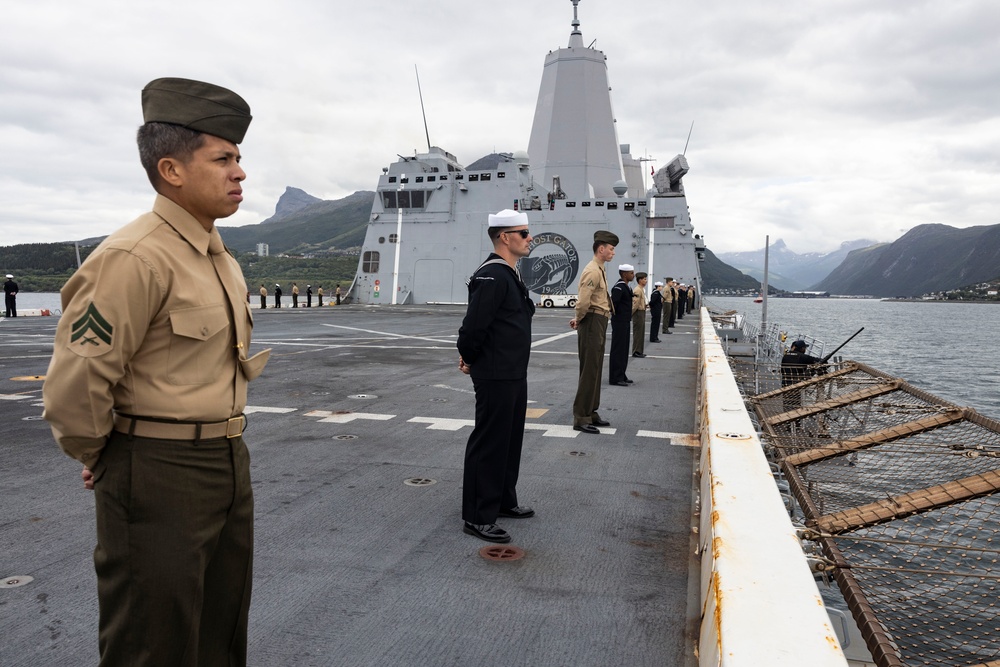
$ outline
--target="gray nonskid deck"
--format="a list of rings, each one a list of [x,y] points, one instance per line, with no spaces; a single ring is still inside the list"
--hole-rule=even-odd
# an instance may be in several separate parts
[[[687,318],[660,344],[646,344],[647,359],[630,359],[631,388],[604,386],[601,413],[616,430],[593,437],[569,429],[578,368],[575,336],[557,337],[568,331],[569,310],[539,310],[533,322],[536,342],[529,373],[529,412],[518,491],[521,502],[538,510],[535,519],[500,521],[526,555],[519,561],[491,562],[478,555],[485,543],[461,532],[460,497],[464,448],[475,409],[471,381],[457,370],[456,334],[464,309],[456,306],[379,308],[335,307],[257,312],[254,348],[275,348],[265,374],[251,385],[249,443],[256,500],[255,578],[250,630],[251,665],[693,665],[689,589],[692,477],[696,452],[679,435],[694,432],[697,358],[696,318]],[[96,664],[96,587],[91,560],[94,532],[92,495],[80,487],[79,466],[58,451],[43,421],[37,400],[0,400],[4,438],[0,576],[30,575],[35,581],[18,588],[0,589],[0,619],[5,627],[0,665]],[[8,379],[45,373],[54,319],[21,318],[0,322],[0,396],[39,391],[41,383]],[[404,483],[413,479],[434,481],[415,486]]]

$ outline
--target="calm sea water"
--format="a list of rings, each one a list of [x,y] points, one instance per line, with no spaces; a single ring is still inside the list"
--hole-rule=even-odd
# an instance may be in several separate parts
[[[956,404],[971,407],[989,417],[1000,419],[1000,383],[997,378],[1000,362],[993,334],[1000,322],[1000,304],[895,302],[857,299],[768,299],[768,322],[779,324],[789,335],[788,342],[806,334],[825,342],[827,354],[861,328],[866,328],[836,355],[866,363],[885,372],[901,377],[913,385]],[[754,304],[750,298],[709,297],[708,302],[723,309],[736,310],[747,315],[751,322],[759,324],[763,304]]]
[[[852,299],[768,299],[768,319],[789,334],[789,342],[804,334],[824,341],[828,353],[863,326],[865,330],[839,352],[838,356],[867,363],[883,371],[903,378],[917,387],[960,405],[972,407],[989,417],[1000,418],[1000,359],[993,333],[1000,324],[1000,304],[923,303]],[[761,304],[754,304],[750,298],[708,297],[708,301],[719,308],[736,310],[745,314],[755,323],[760,322]],[[18,309],[44,308],[58,314],[61,305],[58,293],[23,293],[18,294]]]

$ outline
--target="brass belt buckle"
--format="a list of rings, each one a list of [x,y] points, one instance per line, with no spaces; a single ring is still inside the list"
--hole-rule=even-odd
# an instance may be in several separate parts
[[[244,421],[244,416],[242,415],[230,418],[227,422],[226,438],[230,439],[242,436]]]

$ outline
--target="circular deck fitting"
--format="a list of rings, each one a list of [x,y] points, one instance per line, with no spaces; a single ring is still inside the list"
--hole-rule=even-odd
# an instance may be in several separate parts
[[[22,420],[27,421],[41,420],[44,418],[41,416],[29,416],[27,417],[23,417]]]
[[[12,576],[6,577],[0,581],[0,589],[7,588],[16,588],[27,584],[33,581],[33,577],[25,575],[16,575]]]
[[[584,457],[589,455],[585,452],[581,451],[576,451],[574,450],[567,453],[571,456],[580,457]]]
[[[749,435],[738,433],[717,433],[716,436],[720,438],[734,440],[746,440],[751,439]]]
[[[411,478],[404,480],[404,484],[410,486],[414,486],[418,487],[425,486],[429,486],[437,483],[436,480],[431,479],[427,478]]]
[[[40,381],[44,380],[46,376],[42,375],[36,375],[32,376],[24,376],[12,377],[10,381]]]
[[[343,434],[341,435],[333,436],[333,440],[350,440],[357,439],[358,435],[348,434]]]
[[[348,398],[355,399],[374,399],[379,397],[377,395],[369,394],[356,394],[348,396]]]
[[[511,546],[484,546],[479,551],[479,555],[486,560],[504,562],[518,560],[524,557],[525,551],[519,547]]]

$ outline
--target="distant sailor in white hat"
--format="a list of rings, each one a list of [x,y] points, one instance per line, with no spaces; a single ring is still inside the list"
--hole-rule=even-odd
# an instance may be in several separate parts
[[[619,279],[611,289],[611,298],[612,308],[611,323],[612,335],[609,356],[609,383],[613,386],[628,387],[632,382],[627,376],[626,371],[629,354],[629,345],[632,316],[632,290],[629,284],[634,277],[634,268],[631,264],[623,263],[618,266]]]
[[[516,270],[518,259],[529,256],[531,240],[526,213],[507,209],[488,216],[488,235],[495,249],[469,280],[469,307],[458,334],[459,369],[472,377],[476,398],[475,425],[466,446],[462,509],[463,531],[485,541],[503,543],[511,541],[511,534],[496,524],[498,517],[516,519],[534,517],[534,509],[517,504],[516,484],[518,479],[527,402],[527,371],[531,342],[531,322],[535,309],[529,293]]]

